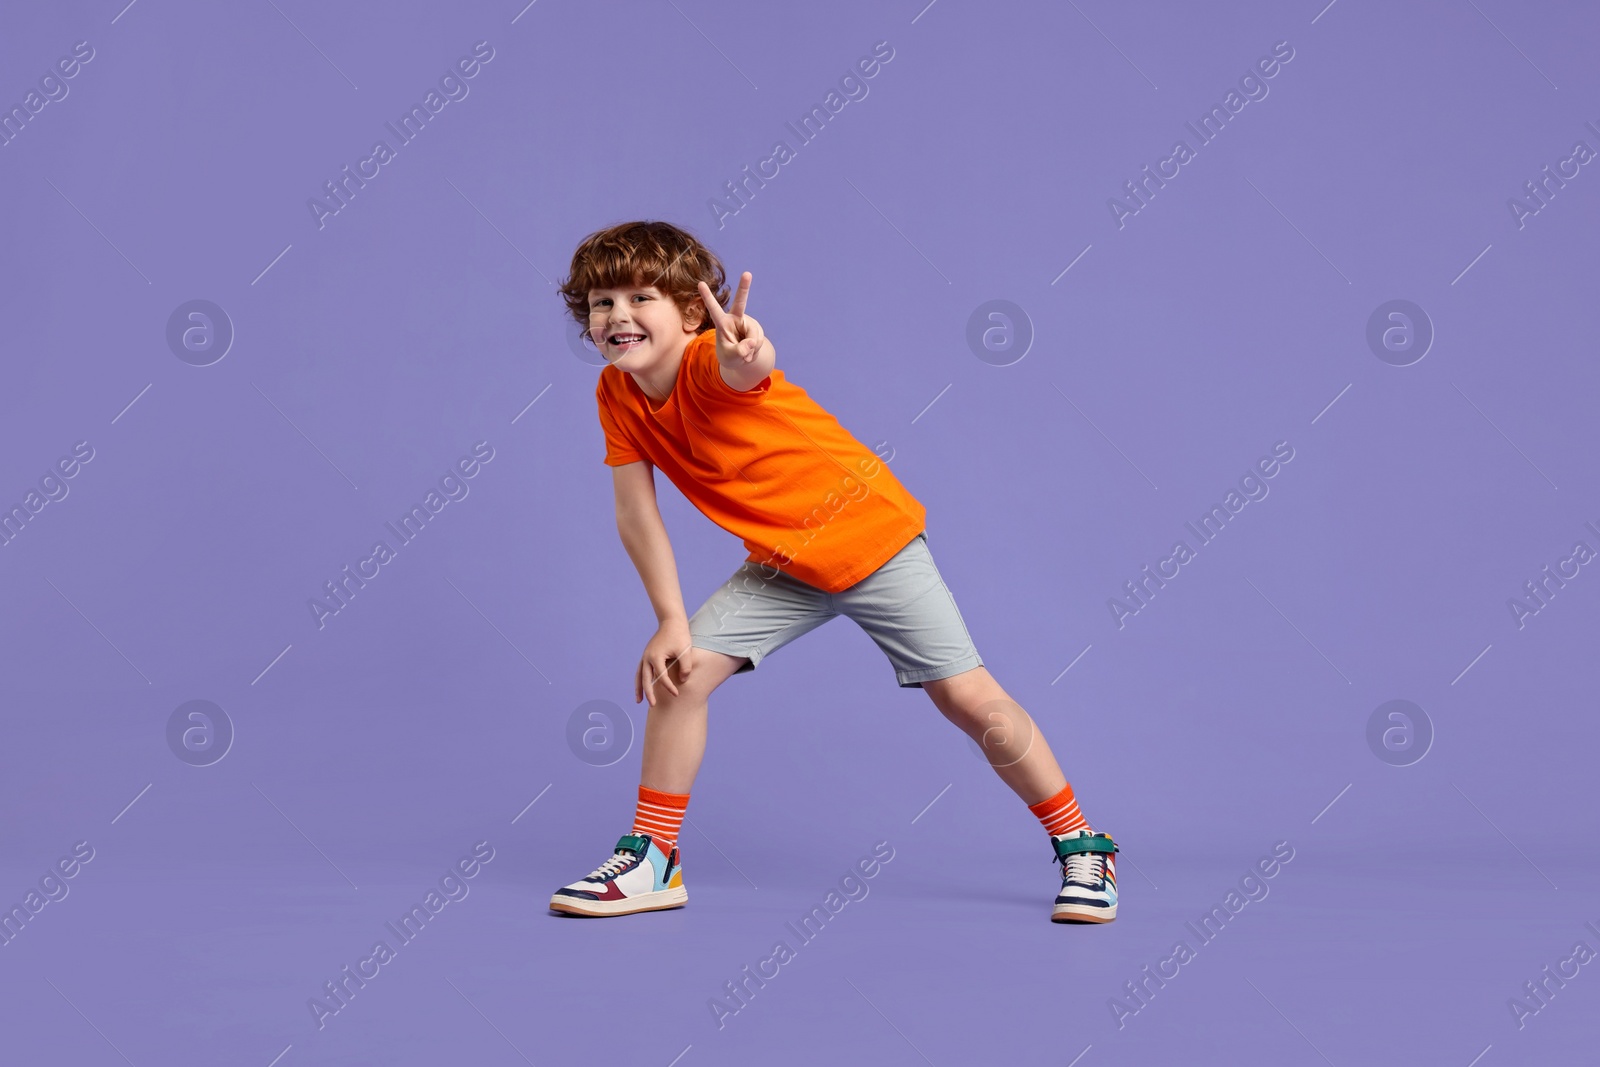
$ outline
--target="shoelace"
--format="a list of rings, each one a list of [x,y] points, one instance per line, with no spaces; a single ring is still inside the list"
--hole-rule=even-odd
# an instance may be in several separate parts
[[[1102,859],[1100,854],[1079,852],[1070,855],[1065,859],[1064,868],[1066,881],[1092,887],[1098,887],[1103,875]]]
[[[622,871],[635,857],[633,853],[623,850],[618,850],[614,855],[589,875],[588,879],[604,880]]]

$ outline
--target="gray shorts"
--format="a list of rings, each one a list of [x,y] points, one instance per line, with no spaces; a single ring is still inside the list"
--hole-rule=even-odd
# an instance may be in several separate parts
[[[865,630],[893,664],[900,687],[921,687],[922,682],[953,676],[983,664],[954,601],[931,556],[924,531],[871,574],[840,593],[829,593],[780,572],[769,578],[773,568],[748,560],[694,613],[689,622],[693,646],[747,659],[734,673],[752,672],[768,654],[843,613]]]

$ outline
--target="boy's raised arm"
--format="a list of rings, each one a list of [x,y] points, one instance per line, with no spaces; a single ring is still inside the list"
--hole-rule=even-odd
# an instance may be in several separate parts
[[[767,377],[775,365],[775,349],[754,317],[744,313],[752,276],[748,270],[742,274],[729,311],[724,313],[705,281],[699,284],[702,301],[716,330],[716,352],[722,378],[729,387],[741,392],[748,391]]]

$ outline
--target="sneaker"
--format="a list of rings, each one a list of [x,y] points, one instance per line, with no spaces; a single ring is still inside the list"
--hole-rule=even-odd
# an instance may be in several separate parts
[[[1052,837],[1056,859],[1061,865],[1063,883],[1052,910],[1051,919],[1056,922],[1106,923],[1116,919],[1117,903],[1114,854],[1119,850],[1110,834],[1080,830]]]
[[[608,916],[680,907],[686,903],[687,891],[683,885],[678,848],[674,846],[670,855],[664,855],[649,835],[626,834],[620,839],[611,858],[583,879],[557,890],[549,906],[554,911],[583,916]]]

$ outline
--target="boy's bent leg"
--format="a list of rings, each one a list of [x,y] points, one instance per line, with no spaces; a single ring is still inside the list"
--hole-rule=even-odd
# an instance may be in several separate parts
[[[1066,779],[1039,727],[1019,704],[1013,700],[982,665],[949,677],[920,683],[943,715],[974,740],[999,777],[1030,806],[1055,796],[1067,785]]]
[[[666,669],[679,693],[675,697],[665,685],[656,685],[657,703],[649,710],[645,732],[641,785],[664,793],[688,794],[704,753],[709,695],[733,674],[752,671],[770,653],[834,617],[827,603],[827,594],[779,573],[769,576],[747,560],[689,619],[692,663],[687,681],[681,677],[681,664],[675,662]]]
[[[642,755],[641,780],[632,832],[621,837],[611,858],[584,879],[556,890],[551,906],[557,912],[585,915],[618,915],[683,906],[687,899],[676,840],[689,803],[690,792],[705,750],[709,695],[735,673],[751,671],[770,653],[835,617],[827,593],[778,572],[768,575],[746,563],[689,618],[690,647],[665,666],[665,678],[652,681],[653,705],[648,709]]]
[[[689,792],[704,751],[709,694],[748,661],[743,658],[694,647],[685,653],[690,667],[687,679],[682,672],[682,656],[667,667],[667,674],[679,692],[674,694],[663,685],[648,713],[643,748],[643,766],[633,829],[618,841],[612,856],[586,877],[557,889],[549,906],[556,913],[587,916],[615,916],[681,907],[688,901],[676,839],[689,799]]]
[[[648,711],[643,748],[641,784],[652,789],[675,794],[689,793],[703,756],[705,747],[709,696],[720,685],[746,663],[746,659],[694,646],[690,654],[693,658],[688,679],[681,677],[681,662],[675,662],[668,670],[679,694],[659,686],[657,702]]]

